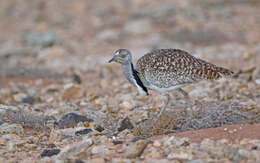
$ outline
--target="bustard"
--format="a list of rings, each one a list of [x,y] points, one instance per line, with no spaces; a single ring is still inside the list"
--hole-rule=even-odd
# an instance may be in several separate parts
[[[207,62],[201,59],[196,58],[187,52],[179,49],[158,49],[146,54],[139,59],[138,60],[135,67],[133,66],[132,59],[132,55],[130,51],[126,49],[120,49],[116,51],[115,50],[113,58],[108,62],[117,62],[121,64],[123,69],[124,74],[130,83],[137,87],[138,90],[141,95],[148,95],[148,89],[158,91],[165,94],[166,100],[158,116],[159,117],[163,114],[170,100],[169,92],[173,90],[179,90],[183,95],[187,94],[181,88],[188,84],[196,83],[202,80],[215,80],[223,77],[232,75],[233,72],[225,68],[219,67],[213,64]]]

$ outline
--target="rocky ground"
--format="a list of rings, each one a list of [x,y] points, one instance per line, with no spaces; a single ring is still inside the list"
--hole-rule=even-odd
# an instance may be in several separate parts
[[[256,0],[221,0],[217,1],[205,0],[162,1],[150,0],[119,0],[79,1],[9,0],[0,2],[0,117],[0,162],[76,162],[179,162],[199,163],[208,162],[260,162],[260,7],[260,2]],[[106,63],[117,48],[129,48],[133,53],[135,61],[146,52],[158,48],[180,48],[190,52],[195,56],[235,71],[234,77],[211,82],[205,81],[185,87],[184,90],[189,93],[189,100],[177,92],[172,92],[172,101],[166,112],[158,122],[156,118],[165,97],[154,91],[147,97],[139,96],[136,89],[129,84],[123,76],[119,65]]]

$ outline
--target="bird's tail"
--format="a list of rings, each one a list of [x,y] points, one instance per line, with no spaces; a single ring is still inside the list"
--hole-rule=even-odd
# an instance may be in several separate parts
[[[222,67],[216,67],[217,72],[220,73],[221,76],[224,77],[232,77],[232,76],[234,73],[232,71]]]

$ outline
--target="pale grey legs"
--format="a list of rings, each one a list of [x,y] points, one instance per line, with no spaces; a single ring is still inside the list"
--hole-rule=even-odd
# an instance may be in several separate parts
[[[158,113],[158,118],[159,120],[162,114],[163,114],[166,109],[166,108],[168,105],[171,99],[170,94],[169,93],[165,93],[165,101],[163,106],[162,109],[161,108],[159,115]],[[186,98],[189,99],[189,96],[187,92],[180,88],[176,89]]]
[[[163,106],[161,110],[160,109],[160,113],[158,115],[158,120],[164,112],[166,108],[167,107],[169,102],[171,98],[169,94],[167,93],[165,93],[165,98],[166,98]]]

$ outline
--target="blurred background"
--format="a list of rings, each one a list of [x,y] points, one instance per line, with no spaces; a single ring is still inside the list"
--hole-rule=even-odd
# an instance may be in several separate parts
[[[179,48],[184,49],[200,57],[205,57],[209,59],[216,58],[221,60],[221,67],[229,63],[231,68],[238,68],[234,62],[239,62],[240,68],[243,63],[240,57],[249,57],[253,54],[259,54],[260,32],[260,4],[259,0],[188,0],[178,1],[166,0],[162,2],[154,0],[113,0],[109,1],[103,0],[93,1],[87,0],[79,0],[75,1],[65,0],[46,1],[44,0],[0,0],[0,15],[1,19],[0,26],[1,33],[0,42],[0,61],[1,73],[6,70],[18,66],[25,68],[49,68],[60,72],[64,72],[71,68],[75,68],[81,71],[86,71],[90,69],[96,69],[96,65],[102,64],[107,61],[114,51],[119,48],[127,48],[133,51],[135,60],[143,54],[155,48]]]

